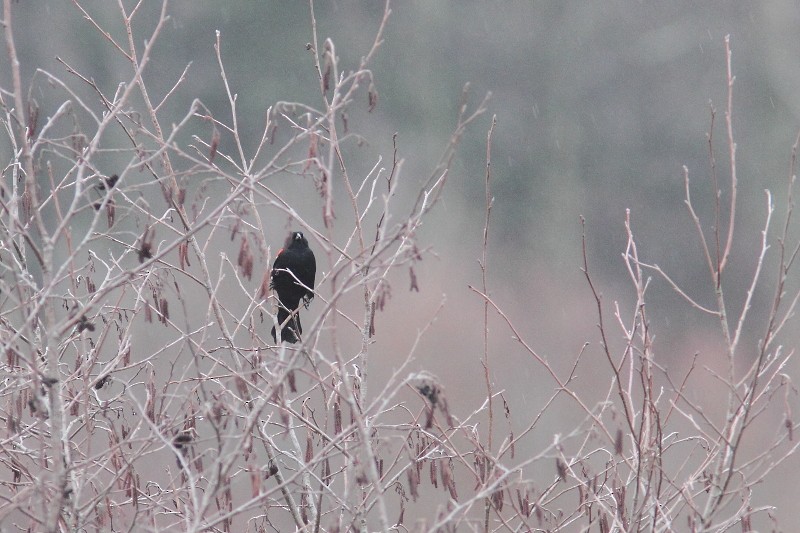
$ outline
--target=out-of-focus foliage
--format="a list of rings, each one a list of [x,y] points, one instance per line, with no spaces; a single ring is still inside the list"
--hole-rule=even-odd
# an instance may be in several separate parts
[[[724,100],[722,36],[732,35],[737,101],[736,129],[740,144],[741,186],[745,200],[759,202],[762,188],[776,188],[785,182],[788,154],[800,111],[800,96],[794,88],[800,73],[796,24],[800,15],[793,2],[708,2],[672,1],[651,5],[634,1],[572,2],[486,1],[464,3],[406,2],[395,4],[384,47],[376,59],[380,116],[397,132],[406,152],[418,155],[408,162],[410,172],[424,167],[441,152],[438,139],[451,128],[461,87],[469,81],[477,92],[493,91],[493,110],[498,116],[495,157],[497,203],[503,210],[497,228],[507,234],[502,246],[517,252],[508,267],[516,280],[524,280],[523,264],[573,260],[576,250],[562,244],[576,242],[578,214],[584,214],[598,237],[592,242],[604,265],[616,260],[623,238],[621,212],[630,206],[645,235],[660,235],[682,209],[680,165],[687,164],[698,189],[696,197],[711,196],[705,138],[710,122],[709,101],[720,110]],[[146,71],[155,86],[166,92],[189,61],[187,98],[198,96],[212,110],[223,109],[213,53],[214,30],[221,31],[228,74],[236,85],[245,131],[259,131],[266,106],[276,100],[301,99],[314,88],[311,60],[303,61],[309,36],[309,8],[305,2],[174,2],[172,24],[157,46],[167,50]],[[31,29],[18,35],[26,76],[35,66],[60,71],[55,55],[91,73],[102,87],[113,90],[124,67],[69,3],[21,3],[14,8],[21,27]],[[333,38],[345,64],[353,65],[370,44],[367,28],[376,27],[383,9],[380,4],[344,0],[316,5],[321,35]],[[484,157],[484,133],[472,130],[461,156],[464,175],[455,181],[464,199],[448,211],[448,222],[436,230],[447,236],[479,222],[468,216],[482,200],[482,184],[476,178]],[[664,241],[662,261],[682,262],[669,254],[670,243]],[[371,143],[392,146],[390,138],[374,138]],[[188,103],[174,98],[176,113]],[[683,231],[675,231],[666,238],[684,239]],[[142,5],[156,16],[159,6]],[[742,215],[758,217],[758,210],[748,210]]]

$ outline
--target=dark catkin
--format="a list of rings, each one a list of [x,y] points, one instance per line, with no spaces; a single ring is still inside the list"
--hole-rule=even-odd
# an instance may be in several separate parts
[[[556,468],[558,476],[561,481],[566,481],[567,477],[567,465],[559,458],[557,458],[556,463]]]

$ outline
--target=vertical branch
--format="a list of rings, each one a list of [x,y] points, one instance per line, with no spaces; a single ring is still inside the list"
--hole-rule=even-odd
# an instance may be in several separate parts
[[[493,115],[491,125],[487,133],[486,156],[485,189],[485,212],[482,247],[482,256],[480,264],[483,294],[488,294],[487,272],[488,264],[488,243],[490,216],[494,198],[491,194],[491,155],[492,137],[496,122],[496,115]],[[482,362],[487,393],[488,408],[488,423],[487,450],[491,456],[493,448],[493,399],[494,395],[490,372],[489,351],[489,327],[488,323],[489,309],[489,301],[485,299],[483,319],[484,324],[483,333],[483,358]],[[491,508],[491,498],[486,497],[484,501],[484,531],[489,532],[489,516]],[[486,476],[482,481],[485,485],[491,477],[491,472],[493,465],[486,469]]]
[[[624,363],[624,358],[619,364],[615,363],[608,340],[604,319],[601,296],[593,281],[589,272],[585,225],[585,219],[581,215],[582,237],[582,250],[583,266],[582,270],[593,296],[597,310],[598,322],[597,326],[600,333],[603,352],[614,374],[614,383],[617,389],[617,393],[621,400],[625,416],[625,420],[628,430],[633,437],[638,448],[640,443],[636,437],[635,419],[635,415],[630,398],[623,385],[624,381],[620,372],[621,368]]]
[[[638,373],[642,392],[640,417],[638,433],[632,435],[636,443],[637,453],[635,460],[637,482],[635,486],[632,508],[638,520],[645,512],[654,488],[652,480],[653,476],[661,477],[660,464],[661,429],[654,391],[654,375],[653,342],[646,310],[645,296],[649,282],[643,275],[636,242],[633,235],[629,208],[626,212],[625,226],[628,242],[623,258],[630,277],[636,291],[636,301],[633,324],[629,330],[623,327],[627,342],[626,351],[630,353],[631,359],[631,373],[634,366],[632,341],[638,329],[640,348],[636,351],[640,352]],[[629,401],[633,405],[633,386],[629,383],[628,394]],[[641,497],[641,507],[638,505]]]
[[[733,239],[737,197],[736,149],[736,144],[734,140],[732,120],[733,100],[733,86],[735,78],[732,73],[731,53],[730,44],[730,35],[726,35],[724,39],[726,58],[727,102],[725,114],[729,157],[730,173],[731,184],[729,222],[725,247],[720,262],[719,260],[718,275],[720,278],[725,267],[731,250]],[[718,286],[721,282],[718,279]],[[720,231],[717,227],[716,231]]]
[[[43,486],[42,500],[45,530],[56,531],[62,513],[67,480],[64,450],[65,436],[62,390],[63,384],[59,377],[58,330],[55,303],[50,294],[53,288],[53,244],[42,215],[38,195],[33,157],[29,141],[33,133],[25,118],[20,66],[15,44],[11,11],[11,0],[3,0],[3,22],[7,51],[11,67],[17,136],[17,144],[21,149],[25,188],[22,197],[14,197],[11,201],[21,201],[23,206],[22,212],[26,221],[32,215],[41,240],[42,250],[35,255],[41,260],[42,278],[40,301],[37,305],[43,313],[42,347],[46,368],[44,375],[36,368],[39,364],[39,356],[31,357],[32,370],[34,375],[32,393],[38,397],[46,389],[50,390],[48,395],[50,425],[49,440],[49,453],[43,453],[42,460],[49,455],[52,467],[52,499],[48,498],[47,487]],[[33,248],[37,248],[30,235],[26,234],[27,239]],[[12,179],[16,184],[17,164]],[[42,464],[43,470],[47,470],[47,464]],[[24,245],[18,247],[19,252],[24,249]]]
[[[720,236],[721,204],[721,191],[719,187],[717,171],[716,160],[713,143],[713,137],[716,115],[716,111],[712,104],[710,112],[710,124],[707,139],[709,154],[709,160],[714,199],[714,226],[716,268],[712,268],[712,274],[716,277],[715,284],[719,289],[722,277],[717,274],[720,272],[721,250]]]
[[[11,7],[12,0],[3,0],[3,19],[2,24],[4,28],[6,47],[11,69],[14,106],[14,117],[17,123],[17,132],[18,144],[21,150],[26,179],[26,189],[31,186],[30,193],[35,194],[33,187],[35,183],[33,169],[32,155],[30,150],[29,137],[30,133],[25,115],[25,110],[20,69],[20,62],[17,54],[13,30]]]

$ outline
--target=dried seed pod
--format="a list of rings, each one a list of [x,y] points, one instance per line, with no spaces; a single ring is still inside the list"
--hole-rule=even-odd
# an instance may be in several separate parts
[[[220,133],[216,125],[214,125],[211,140],[209,144],[209,152],[208,159],[209,163],[213,162],[216,155],[220,140]]]

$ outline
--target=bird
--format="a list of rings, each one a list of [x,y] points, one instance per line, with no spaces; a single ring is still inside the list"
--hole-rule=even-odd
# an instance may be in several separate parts
[[[281,332],[281,340],[293,344],[297,342],[302,331],[299,314],[299,309],[301,301],[307,309],[314,296],[314,286],[316,270],[316,260],[313,252],[309,247],[308,242],[303,233],[298,230],[289,234],[282,249],[278,253],[272,267],[270,278],[270,286],[277,296],[278,304],[277,321],[279,325],[283,325]],[[271,331],[273,339],[277,342],[276,330],[274,326]]]

